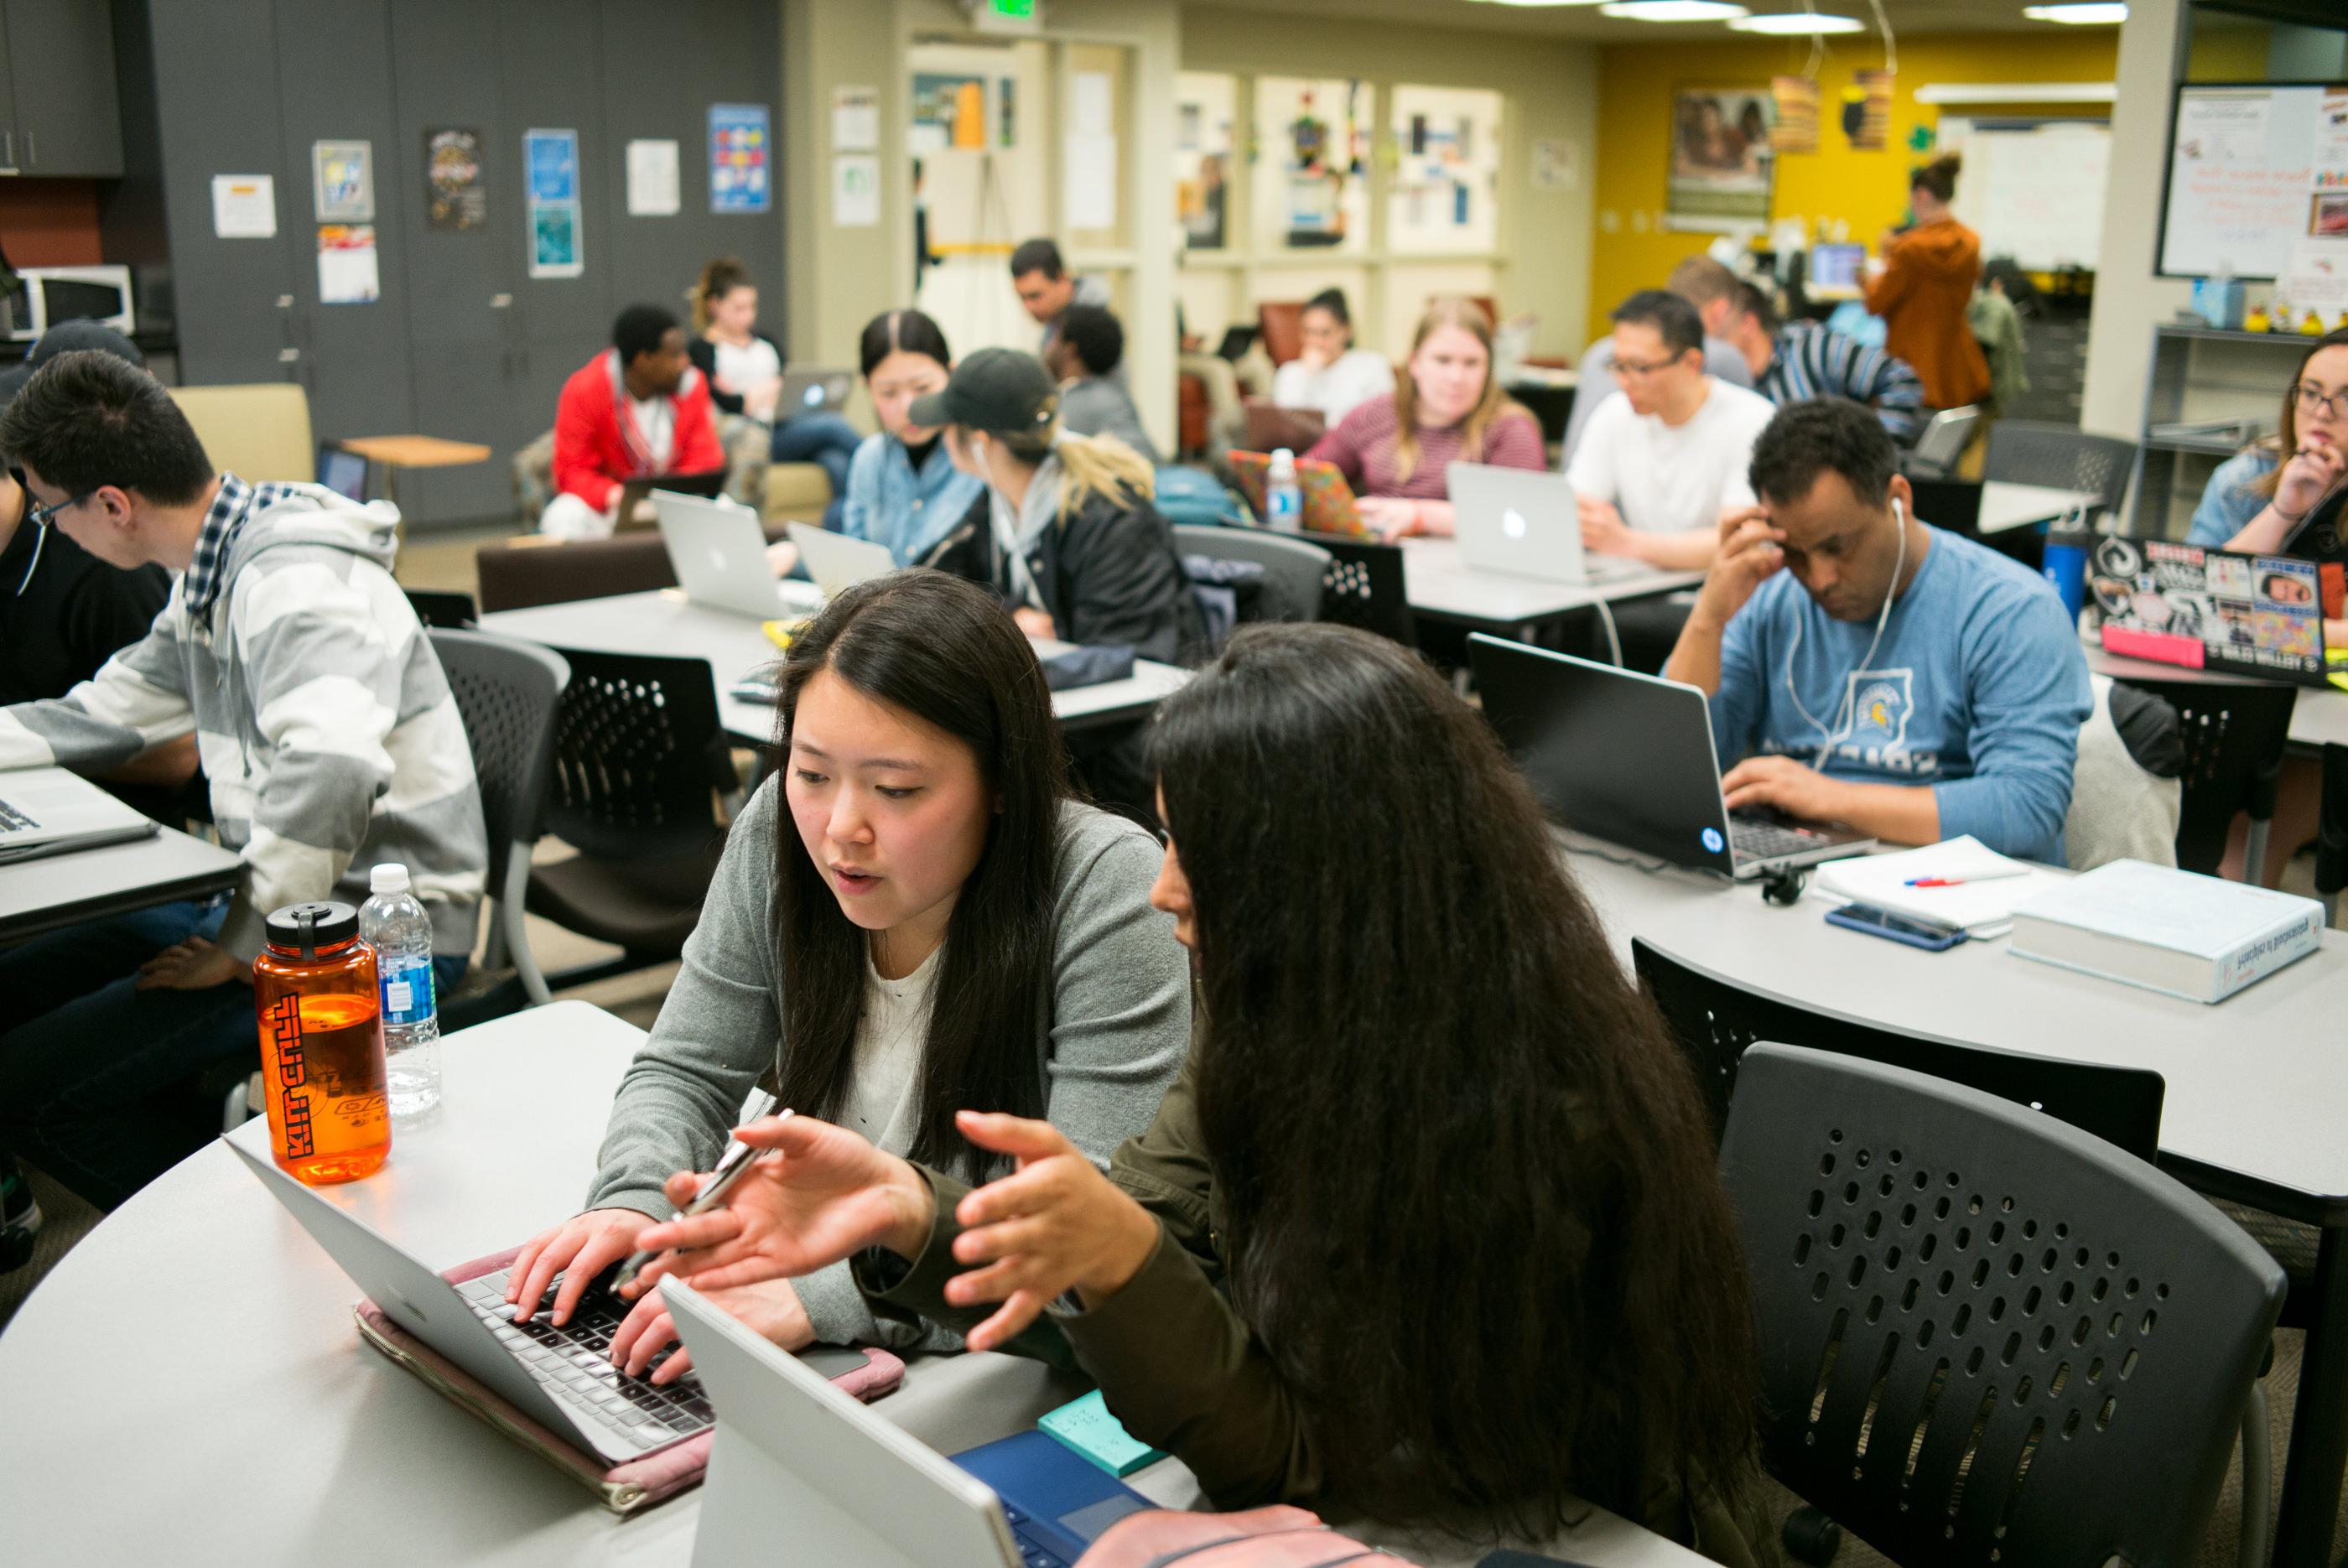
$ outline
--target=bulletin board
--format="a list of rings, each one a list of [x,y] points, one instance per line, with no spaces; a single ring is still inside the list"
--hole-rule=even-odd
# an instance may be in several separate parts
[[[2305,237],[2348,233],[2348,84],[2260,83],[2180,84],[2173,106],[2157,268],[2162,276],[2208,276],[2224,268],[2245,279],[2271,279],[2284,267],[2294,242]]]
[[[1964,166],[1953,209],[1958,218],[1980,234],[1982,257],[2011,257],[2026,272],[2053,272],[2074,266],[2091,271],[2098,268],[2110,148],[2109,126],[2102,121],[2070,119],[2020,123],[1958,122],[1944,117],[1940,127],[1941,146],[1962,152]]]

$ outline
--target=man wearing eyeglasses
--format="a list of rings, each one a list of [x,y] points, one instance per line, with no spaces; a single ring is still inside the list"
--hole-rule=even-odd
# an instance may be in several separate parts
[[[1755,442],[1776,411],[1768,400],[1705,372],[1702,320],[1693,304],[1666,291],[1635,293],[1614,311],[1612,377],[1625,396],[1604,400],[1592,416],[1566,472],[1577,497],[1585,550],[1634,558],[1667,570],[1703,570],[1717,550],[1721,515],[1755,503],[1746,475]]]

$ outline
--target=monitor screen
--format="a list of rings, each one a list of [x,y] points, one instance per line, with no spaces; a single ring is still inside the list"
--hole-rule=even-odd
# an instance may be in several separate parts
[[[1823,243],[1813,247],[1810,286],[1817,288],[1856,288],[1859,284],[1866,253],[1865,245],[1858,243]]]
[[[315,481],[355,502],[366,502],[367,460],[361,455],[330,444],[320,446]]]
[[[44,318],[47,325],[54,326],[64,321],[78,319],[107,320],[121,316],[129,304],[121,288],[112,284],[77,279],[49,277],[36,280],[42,294]]]

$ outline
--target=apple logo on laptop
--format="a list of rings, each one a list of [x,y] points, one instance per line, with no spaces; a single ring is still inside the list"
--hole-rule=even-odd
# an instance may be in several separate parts
[[[722,573],[726,570],[728,563],[726,556],[723,552],[713,547],[709,552],[709,560],[713,570]]]
[[[1515,508],[1507,508],[1502,514],[1501,528],[1505,536],[1510,539],[1521,539],[1526,536],[1528,526],[1523,514]]]

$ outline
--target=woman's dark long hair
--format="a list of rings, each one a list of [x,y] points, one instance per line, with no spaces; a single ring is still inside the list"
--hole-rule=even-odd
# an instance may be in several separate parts
[[[1334,624],[1250,625],[1159,713],[1150,740],[1169,829],[1193,895],[1203,1016],[1198,1059],[1199,1120],[1224,1212],[1232,1298],[1303,1408],[1334,1491],[1377,1516],[1405,1522],[1475,1515],[1549,1534],[1578,1495],[1644,1519],[1662,1488],[1728,1495],[1742,1484],[1751,1451],[1758,1357],[1746,1271],[1692,1071],[1619,963],[1595,915],[1559,861],[1532,792],[1478,716],[1412,654],[1387,641]]]
[[[943,1168],[969,1168],[972,1150],[953,1127],[953,1111],[968,1107],[1039,1118],[1045,1104],[1035,1041],[1049,981],[1060,807],[1068,795],[1066,758],[1045,682],[1030,645],[994,596],[973,583],[940,572],[910,570],[868,581],[835,597],[791,645],[780,679],[777,764],[785,769],[799,696],[818,673],[829,672],[858,692],[946,733],[971,748],[995,810],[982,857],[962,889],[949,923],[922,1058],[912,1159]],[[830,1120],[839,1115],[853,1071],[853,1042],[867,981],[868,934],[850,922],[785,810],[778,834],[775,910],[783,1027],[778,1092],[782,1103]]]

